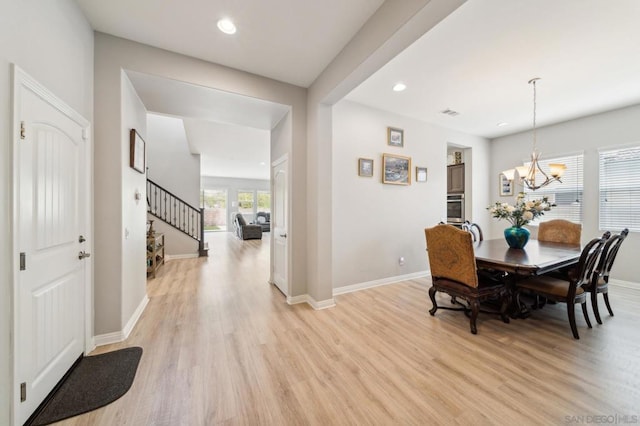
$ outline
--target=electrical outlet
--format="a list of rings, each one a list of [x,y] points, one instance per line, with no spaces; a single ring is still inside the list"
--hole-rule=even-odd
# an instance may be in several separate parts
[[[405,264],[405,258],[401,256],[398,260],[399,265],[402,266]]]

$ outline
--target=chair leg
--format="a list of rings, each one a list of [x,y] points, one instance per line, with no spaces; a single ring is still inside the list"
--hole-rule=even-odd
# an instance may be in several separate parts
[[[610,306],[608,295],[608,292],[604,291],[606,292],[603,292],[604,301],[610,315],[613,316],[614,316],[613,312]]]
[[[587,309],[587,304],[585,300],[581,305],[582,307],[583,314],[586,322],[589,328],[593,328],[592,327],[588,314]]]
[[[602,321],[599,312],[597,297],[597,293],[596,291],[592,291],[590,297],[591,295],[591,302],[594,315],[598,324],[602,324]]]
[[[511,305],[511,299],[510,295],[506,295],[502,297],[502,302],[500,312],[501,319],[502,319],[504,323],[509,323],[510,321],[509,316],[507,312],[508,307]]]
[[[573,335],[574,339],[579,339],[579,336],[576,323],[575,314],[575,304],[570,302],[568,304],[567,302],[567,307],[568,317]]]
[[[473,300],[470,302],[471,312],[470,321],[470,325],[471,333],[473,334],[477,334],[476,321],[477,315],[478,317],[479,308],[479,304],[478,300]]]
[[[429,296],[431,300],[433,305],[432,309],[429,310],[430,315],[433,316],[436,312],[438,308],[438,306],[435,298],[436,290],[435,286],[432,286],[429,290]]]

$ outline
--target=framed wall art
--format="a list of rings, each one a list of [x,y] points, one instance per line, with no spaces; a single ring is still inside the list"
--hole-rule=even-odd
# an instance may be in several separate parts
[[[510,179],[509,181],[506,176],[502,173],[500,173],[499,178],[499,195],[502,196],[512,196],[513,194],[513,183]]]
[[[368,177],[372,177],[373,175],[373,159],[359,158],[358,161],[358,174],[359,176]]]
[[[144,174],[146,165],[145,160],[145,153],[146,146],[145,142],[135,129],[131,129],[130,134],[130,166],[132,168],[140,173]]]
[[[398,128],[388,127],[387,130],[388,141],[388,145],[398,147],[403,147],[404,143],[403,130]]]
[[[426,182],[427,180],[427,168],[425,167],[416,167],[416,182]]]
[[[411,185],[411,158],[392,154],[383,154],[383,178],[382,182],[386,184],[405,185]]]

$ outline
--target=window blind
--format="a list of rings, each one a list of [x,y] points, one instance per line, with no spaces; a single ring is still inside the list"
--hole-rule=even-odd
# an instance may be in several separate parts
[[[610,230],[616,233],[627,227],[631,231],[640,231],[640,146],[623,148],[608,150],[600,150],[599,155],[599,224],[600,230]]]
[[[531,200],[537,199],[547,196],[550,203],[557,205],[541,216],[530,223],[533,225],[554,219],[564,219],[576,223],[582,223],[583,189],[583,160],[584,154],[577,154],[538,160],[540,166],[547,174],[550,169],[549,163],[564,163],[567,167],[562,178],[562,182],[555,181],[540,189],[533,191],[525,187],[524,191],[526,200]],[[538,171],[536,175],[536,182],[540,182],[544,181],[544,176]],[[530,162],[525,164],[529,166]]]

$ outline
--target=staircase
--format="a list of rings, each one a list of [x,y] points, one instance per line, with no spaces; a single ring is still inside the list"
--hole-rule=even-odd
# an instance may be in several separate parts
[[[199,257],[208,256],[208,248],[204,242],[204,209],[194,207],[147,178],[147,209],[148,213],[168,224],[195,240],[199,242]]]

